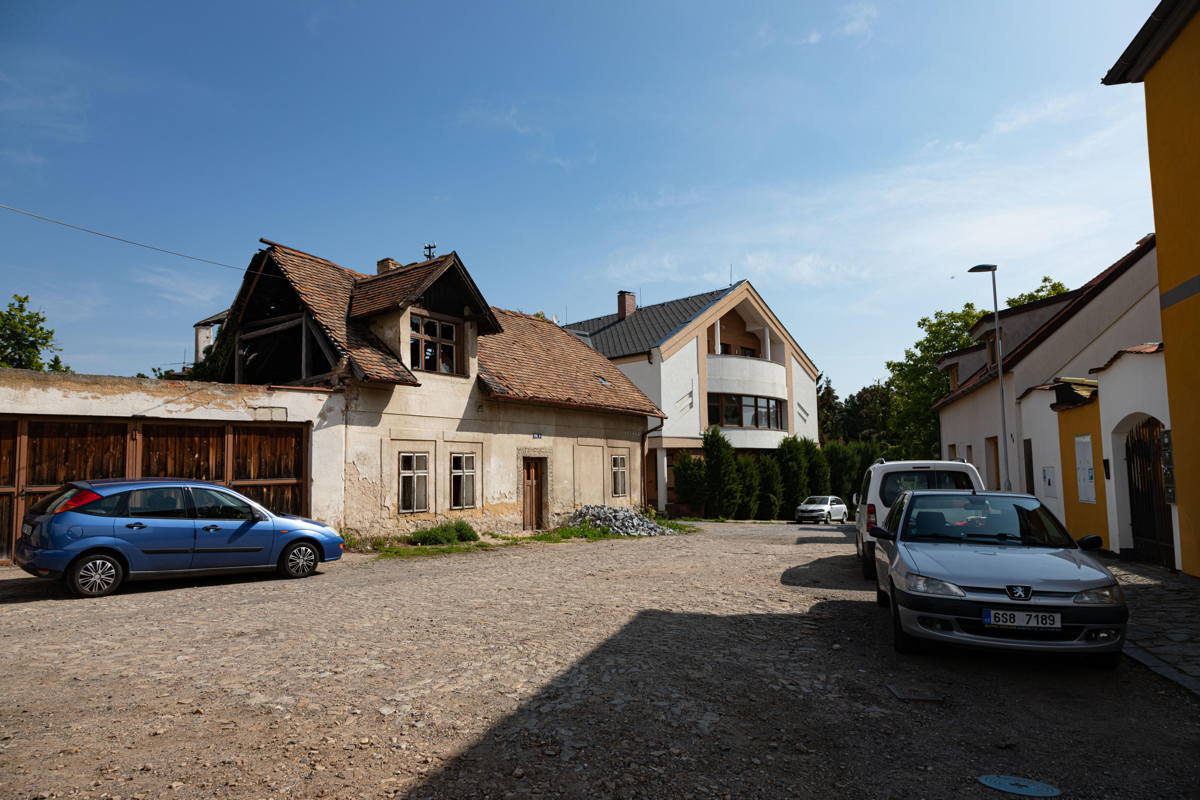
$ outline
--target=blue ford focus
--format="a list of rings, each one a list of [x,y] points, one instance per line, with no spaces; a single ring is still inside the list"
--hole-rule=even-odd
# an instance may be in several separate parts
[[[326,524],[296,516],[274,514],[255,502],[223,486],[200,481],[113,479],[70,482],[43,498],[26,513],[14,554],[15,563],[36,577],[63,579],[78,596],[97,597],[112,593],[126,580],[273,570],[290,579],[311,576],[319,562],[340,559],[344,540]]]

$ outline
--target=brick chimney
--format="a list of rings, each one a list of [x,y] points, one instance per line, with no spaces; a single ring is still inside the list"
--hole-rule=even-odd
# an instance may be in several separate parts
[[[387,272],[400,268],[403,265],[391,258],[384,258],[377,261],[377,275],[381,275]]]
[[[619,320],[623,320],[634,313],[637,307],[636,295],[630,291],[620,290],[617,295],[617,315]]]

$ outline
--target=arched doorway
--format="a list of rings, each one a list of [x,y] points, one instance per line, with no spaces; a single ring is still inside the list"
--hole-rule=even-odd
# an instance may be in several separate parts
[[[1163,478],[1162,445],[1163,424],[1154,417],[1145,417],[1131,428],[1125,437],[1125,452],[1128,481],[1128,499],[1134,559],[1175,568],[1174,540],[1170,509],[1165,498]]]

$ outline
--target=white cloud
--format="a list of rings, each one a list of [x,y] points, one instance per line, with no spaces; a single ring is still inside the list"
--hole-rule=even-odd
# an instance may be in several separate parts
[[[1007,134],[1016,132],[1044,122],[1060,122],[1073,118],[1082,111],[1081,106],[1084,95],[1080,92],[1045,99],[1021,106],[1008,109],[993,118],[992,132],[998,134]]]
[[[0,73],[0,120],[11,130],[22,130],[29,133],[46,134],[63,141],[82,142],[89,137],[88,112],[90,105],[89,93],[84,86],[72,82],[56,80],[52,75],[35,73],[32,81],[20,80],[9,74]]]
[[[35,153],[28,147],[21,150],[10,148],[4,149],[0,149],[0,158],[18,166],[40,166],[46,163],[46,159]]]
[[[207,306],[228,295],[228,286],[211,275],[211,271],[207,269],[190,274],[187,267],[173,268],[152,266],[139,269],[131,274],[131,281],[150,287],[161,299],[186,305],[191,308]]]
[[[1065,132],[1054,113],[1022,117],[1029,142],[1015,155],[1010,140],[986,131],[974,142],[926,145],[901,164],[825,186],[765,185],[722,189],[717,199],[629,223],[644,228],[642,236],[624,230],[624,242],[593,266],[597,285],[636,281],[665,299],[715,288],[727,284],[731,263],[735,279],[750,278],[818,364],[832,372],[839,391],[851,391],[883,375],[883,361],[897,357],[917,336],[915,320],[938,309],[991,301],[986,285],[965,276],[965,268],[980,262],[1000,263],[1002,291],[1012,294],[1032,288],[1044,273],[1077,287],[1125,253],[1153,226],[1140,95],[1103,94],[1099,88],[1073,113],[1080,115]]]
[[[848,36],[870,37],[873,31],[873,25],[879,14],[878,8],[874,4],[860,3],[848,5],[842,9],[843,23],[840,29],[841,33]]]
[[[515,105],[499,106],[477,102],[463,106],[459,115],[461,120],[484,127],[506,130],[524,136],[546,137],[549,133],[545,128],[527,121]]]

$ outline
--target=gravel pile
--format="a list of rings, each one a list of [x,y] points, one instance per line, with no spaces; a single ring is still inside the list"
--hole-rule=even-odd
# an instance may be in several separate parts
[[[600,505],[579,507],[568,520],[568,525],[578,525],[588,522],[597,527],[606,527],[616,534],[630,536],[648,536],[669,535],[672,531],[659,525],[647,517],[627,508],[618,508]]]

